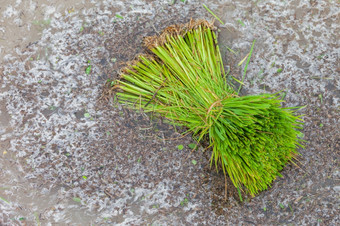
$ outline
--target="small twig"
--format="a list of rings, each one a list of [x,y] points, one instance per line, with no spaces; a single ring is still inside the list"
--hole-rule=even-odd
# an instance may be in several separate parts
[[[185,162],[193,152],[195,150],[196,150],[199,143],[197,143],[195,148],[189,153],[183,162]],[[205,147],[202,152],[205,152],[207,149],[211,147],[212,146],[207,146],[209,147]]]
[[[196,149],[197,145],[196,147],[192,149],[192,150],[187,156],[184,160],[183,162],[185,162],[189,157],[197,148]]]
[[[241,83],[242,82],[238,89],[237,94],[239,94],[242,87],[242,84],[244,81],[247,70],[250,60],[253,50],[255,43],[256,40],[254,40],[252,44],[251,49],[249,53],[247,61],[245,66],[243,75],[242,79]]]
[[[167,141],[173,140],[177,140],[182,138],[188,135],[189,134],[191,133],[186,133],[186,134],[179,136],[181,137],[171,138],[165,138],[160,140],[166,141],[169,140]]]
[[[227,179],[226,174],[224,174],[225,180],[225,202],[227,199]]]
[[[147,107],[150,103],[156,96],[159,90],[163,87],[164,87],[165,81],[163,83],[156,91],[153,95],[151,99],[148,101],[144,107]]]
[[[109,198],[114,199],[113,195],[111,195],[105,188],[104,192]]]

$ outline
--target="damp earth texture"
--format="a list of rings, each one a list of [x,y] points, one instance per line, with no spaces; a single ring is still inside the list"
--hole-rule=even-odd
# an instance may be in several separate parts
[[[3,0],[0,10],[0,225],[103,225],[107,224],[136,225],[184,225],[201,224],[212,225],[253,224],[314,225],[335,225],[339,222],[340,178],[339,164],[340,146],[340,58],[340,2],[335,0],[313,1],[247,1],[243,0],[229,1],[170,1],[125,1],[61,0],[39,1]],[[283,177],[274,181],[272,187],[253,198],[247,197],[240,203],[236,189],[229,185],[225,191],[224,175],[209,167],[211,152],[204,151],[204,145],[192,152],[193,141],[190,135],[181,137],[182,128],[175,128],[157,116],[129,110],[114,100],[109,88],[111,82],[117,79],[124,64],[145,51],[142,42],[144,37],[155,35],[169,25],[189,22],[190,18],[210,20],[214,18],[201,4],[205,5],[225,23],[216,21],[218,40],[225,67],[236,79],[241,80],[245,63],[239,64],[248,55],[253,39],[257,39],[241,93],[243,95],[280,92],[285,100],[284,107],[306,106],[298,112],[303,114],[305,149],[300,149],[299,166],[287,165],[281,173]]]

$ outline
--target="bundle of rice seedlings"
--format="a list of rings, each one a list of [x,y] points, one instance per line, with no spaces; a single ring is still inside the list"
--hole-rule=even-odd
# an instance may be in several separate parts
[[[114,88],[119,101],[134,109],[142,109],[146,112],[155,112],[166,118],[175,125],[187,127],[187,131],[192,133],[197,142],[208,139],[212,150],[211,159],[211,165],[215,165],[217,170],[221,169],[225,175],[227,174],[237,189],[253,196],[268,188],[277,176],[281,176],[280,172],[287,163],[293,160],[298,155],[297,148],[301,146],[300,131],[302,124],[301,116],[295,116],[295,108],[282,108],[280,99],[278,94],[266,94],[246,96],[240,96],[231,84],[227,82],[228,75],[224,70],[223,64],[216,37],[213,24],[205,20],[191,21],[189,23],[180,25],[173,25],[164,30],[161,35],[145,38],[145,44],[153,54],[141,55],[138,60],[128,67],[124,69]]]

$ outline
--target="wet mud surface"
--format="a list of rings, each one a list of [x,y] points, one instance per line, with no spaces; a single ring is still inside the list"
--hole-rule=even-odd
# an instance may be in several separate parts
[[[340,43],[338,38],[340,33],[340,4],[336,1],[237,1],[192,1],[171,3],[159,1],[105,1],[98,3],[88,1],[72,5],[61,13],[51,8],[47,23],[43,23],[40,36],[33,41],[12,51],[2,49],[2,63],[0,67],[0,148],[0,223],[4,225],[23,224],[97,225],[102,224],[145,225],[149,224],[184,225],[198,224],[217,225],[232,224],[335,225],[338,221],[340,185],[339,154]],[[107,92],[107,81],[117,79],[125,61],[130,61],[145,50],[141,44],[144,36],[156,34],[168,25],[186,22],[191,18],[213,18],[202,6],[202,2],[207,4],[226,24],[216,23],[219,33],[219,43],[226,67],[236,78],[241,79],[243,67],[237,65],[249,52],[252,41],[256,39],[255,48],[245,81],[243,93],[279,92],[284,89],[285,106],[307,106],[299,111],[304,114],[306,148],[302,149],[299,166],[288,165],[282,173],[284,178],[278,178],[269,190],[252,199],[248,198],[241,204],[230,182],[226,195],[224,177],[209,167],[209,151],[203,153],[203,147],[192,153],[188,145],[194,141],[189,136],[180,137],[181,128],[174,128],[155,115],[134,112],[117,104]]]

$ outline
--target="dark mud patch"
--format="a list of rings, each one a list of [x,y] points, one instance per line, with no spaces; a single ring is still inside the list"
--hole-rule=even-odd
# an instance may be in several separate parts
[[[103,94],[107,80],[118,79],[119,71],[128,62],[144,51],[142,44],[143,37],[156,34],[168,25],[186,22],[191,18],[210,18],[199,2],[193,1],[171,5],[153,1],[148,3],[102,3],[93,8],[84,8],[81,14],[66,14],[51,21],[51,27],[43,32],[41,40],[28,46],[18,57],[8,61],[0,70],[3,90],[0,97],[5,106],[1,114],[10,119],[5,127],[11,130],[1,134],[1,140],[7,143],[6,150],[12,154],[11,165],[20,165],[20,172],[39,190],[56,194],[48,205],[31,209],[27,203],[22,213],[16,209],[25,202],[15,198],[10,192],[1,192],[1,196],[13,202],[12,206],[1,206],[2,223],[10,225],[24,215],[26,223],[37,221],[33,211],[37,213],[41,222],[46,223],[171,224],[294,224],[334,224],[339,220],[336,214],[339,207],[339,98],[336,94],[339,89],[339,46],[334,34],[339,33],[339,9],[336,3],[321,1],[316,12],[312,5],[298,1],[286,3],[273,1],[255,4],[244,1],[210,3],[210,7],[226,22],[226,26],[219,26],[220,31],[219,39],[226,65],[239,80],[243,68],[236,65],[248,54],[253,38],[257,38],[257,44],[247,76],[244,88],[246,93],[286,90],[287,106],[307,105],[304,109],[306,149],[301,150],[300,168],[293,165],[286,167],[281,178],[275,181],[272,187],[253,199],[247,198],[244,203],[239,203],[237,194],[229,181],[226,196],[224,176],[209,168],[209,151],[202,153],[203,148],[190,154],[189,144],[193,142],[189,136],[181,137],[179,130],[168,125],[165,120],[153,115],[134,112],[116,104],[110,96]],[[313,38],[316,30],[325,31],[321,38]],[[178,150],[177,145],[184,145],[184,150]],[[91,64],[90,74],[85,72]],[[192,164],[192,160],[197,160],[197,165]],[[40,193],[36,191],[35,196],[41,197]],[[4,171],[1,175],[6,179]]]

